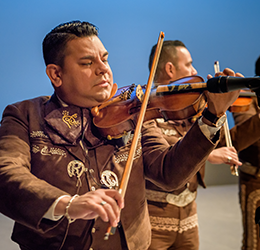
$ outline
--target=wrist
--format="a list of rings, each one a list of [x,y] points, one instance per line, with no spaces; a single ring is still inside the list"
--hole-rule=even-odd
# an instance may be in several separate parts
[[[61,198],[63,199],[60,199],[55,208],[54,212],[54,216],[61,216],[65,215],[66,209],[66,207],[69,201],[70,201],[72,197],[70,196],[65,196],[63,197]]]
[[[209,121],[209,120],[202,116],[202,119],[203,123],[207,124],[209,126],[213,126],[214,127],[213,123]]]
[[[225,113],[221,113],[221,114],[217,116],[217,115],[210,112],[208,108],[205,108],[202,114],[202,121],[206,124],[210,126],[217,127],[221,127],[224,123],[226,120],[226,115]]]
[[[77,197],[80,196],[76,194],[75,196],[74,194],[73,198],[72,196],[68,203],[65,209],[65,213],[64,215],[68,220],[69,224],[75,221],[77,219],[72,219],[69,214],[69,209],[71,205],[73,200]]]

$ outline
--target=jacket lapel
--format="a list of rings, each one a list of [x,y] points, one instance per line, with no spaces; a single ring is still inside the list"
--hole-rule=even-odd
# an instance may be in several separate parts
[[[70,153],[85,162],[85,153],[79,143],[80,140],[84,139],[84,144],[86,147],[86,149],[97,147],[99,145],[103,144],[103,140],[95,136],[92,132],[93,128],[92,122],[92,118],[89,109],[83,109],[76,106],[70,105],[63,107],[60,103],[58,99],[55,94],[54,94],[48,102],[46,103],[45,108],[44,121],[45,119],[45,130],[48,135],[54,144],[64,145]]]

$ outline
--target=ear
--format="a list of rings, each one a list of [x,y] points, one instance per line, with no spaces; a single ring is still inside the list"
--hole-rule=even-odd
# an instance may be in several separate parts
[[[171,79],[175,79],[176,72],[176,68],[175,67],[171,62],[167,62],[165,65],[165,71],[169,78]]]
[[[46,67],[46,73],[54,86],[55,87],[57,88],[61,86],[62,85],[61,72],[62,72],[61,67],[55,64],[48,64]]]

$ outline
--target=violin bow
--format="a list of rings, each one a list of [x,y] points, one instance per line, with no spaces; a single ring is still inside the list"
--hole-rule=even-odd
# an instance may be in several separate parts
[[[223,125],[224,129],[225,138],[226,142],[226,146],[228,147],[232,147],[232,142],[230,134],[230,132],[227,118]],[[230,170],[232,175],[238,176],[238,172],[237,167],[236,165],[232,165],[231,167],[230,165]],[[214,68],[215,74],[219,72],[220,72],[219,62],[217,60],[214,64]],[[226,116],[226,111],[225,114]]]
[[[146,90],[142,100],[142,103],[138,120],[136,126],[130,149],[129,154],[124,171],[121,182],[119,188],[119,192],[122,196],[124,198],[129,179],[132,167],[134,156],[136,151],[137,145],[143,122],[148,103],[154,77],[158,63],[164,38],[164,33],[160,32],[154,57],[146,88]],[[115,232],[116,228],[110,226],[105,234],[104,239],[104,240],[108,240],[109,236],[109,235],[113,235]]]

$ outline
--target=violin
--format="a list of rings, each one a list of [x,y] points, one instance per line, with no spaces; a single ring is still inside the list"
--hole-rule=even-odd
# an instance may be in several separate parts
[[[142,102],[142,98],[147,86],[133,85],[126,87],[120,88],[116,93],[114,97],[97,107],[92,108],[91,112],[93,116],[93,123],[100,131],[101,135],[110,140],[122,137],[125,134],[135,128],[136,123]],[[156,93],[156,89],[152,89],[149,100],[144,119],[145,121],[157,118],[163,118],[166,120],[180,120],[192,117],[204,109],[206,102],[206,97],[202,91],[191,92],[187,93],[182,93],[175,95],[169,93],[161,94]],[[174,82],[176,83],[180,83],[184,81],[188,83],[204,82],[203,78],[199,76],[194,76],[190,77],[185,77]]]
[[[166,120],[179,120],[191,118],[203,110],[207,101],[204,91],[207,90],[213,93],[222,93],[253,86],[251,87],[257,94],[260,89],[260,78],[223,77],[223,76],[212,78],[205,82],[203,78],[199,76],[191,76],[179,79],[167,85],[160,85],[151,91],[147,108],[145,114],[144,121],[159,118],[163,118]],[[102,136],[108,139],[116,139],[121,137],[129,131],[135,129],[136,121],[137,121],[144,94],[146,90],[146,86],[139,86],[132,85],[132,86],[120,88],[113,97],[99,106],[92,108],[91,112],[93,116],[93,122]],[[229,79],[231,83],[229,87],[227,83]]]
[[[228,111],[232,113],[237,113],[244,112],[248,111],[253,100],[253,97],[256,96],[255,93],[246,91],[242,89],[240,92],[239,96],[235,102],[228,108]],[[194,121],[199,117],[202,115],[202,111],[196,114],[192,119]],[[207,103],[206,106],[204,107],[207,107]]]
[[[235,102],[230,106],[228,110],[231,112],[238,112],[236,113],[242,112],[246,112],[249,108],[253,100],[253,96],[256,96],[255,93],[247,91],[242,89],[240,92],[239,96]]]

